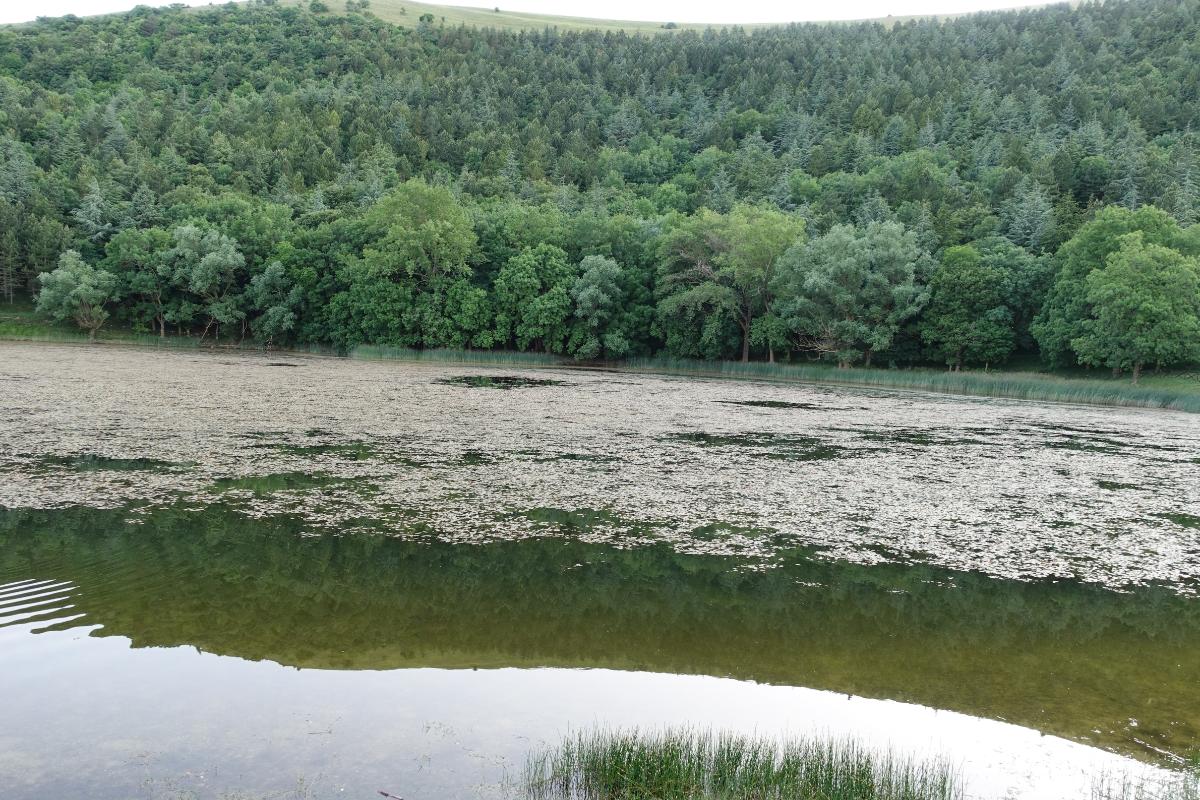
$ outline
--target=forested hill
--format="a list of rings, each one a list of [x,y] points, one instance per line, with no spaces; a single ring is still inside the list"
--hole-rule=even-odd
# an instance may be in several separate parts
[[[847,363],[998,363],[1015,353],[1039,350],[1049,361],[1119,367],[1186,362],[1200,357],[1199,191],[1200,0],[1123,2],[976,15],[939,23],[821,25],[644,35],[603,32],[512,32],[424,23],[401,29],[374,18],[367,3],[333,1],[329,12],[261,4],[52,20],[0,29],[0,288],[7,296],[39,291],[42,311],[92,327],[104,321],[149,331],[272,342],[540,349],[589,358],[660,352],[689,357],[828,358]]]

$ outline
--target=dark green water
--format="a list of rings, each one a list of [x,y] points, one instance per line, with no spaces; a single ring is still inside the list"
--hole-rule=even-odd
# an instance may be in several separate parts
[[[127,637],[135,648],[190,646],[208,653],[307,669],[378,670],[405,668],[585,667],[727,677],[913,703],[1012,723],[1152,761],[1200,748],[1200,604],[1165,589],[1121,593],[1068,581],[1015,582],[924,566],[813,561],[804,551],[784,552],[776,569],[751,570],[726,557],[683,555],[661,546],[624,550],[557,537],[469,546],[371,536],[309,535],[298,521],[276,518],[255,521],[221,505],[202,510],[158,509],[130,524],[127,511],[0,511],[0,585],[37,580],[66,585],[43,601],[32,589],[0,601],[0,622],[51,632],[98,625],[90,637]]]

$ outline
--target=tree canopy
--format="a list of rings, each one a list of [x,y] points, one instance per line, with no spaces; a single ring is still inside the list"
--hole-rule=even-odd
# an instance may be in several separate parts
[[[1200,251],[1197,151],[1200,146],[1200,0],[1065,5],[937,20],[635,34],[554,30],[514,32],[426,23],[403,29],[374,18],[365,2],[325,11],[260,1],[197,9],[139,7],[129,13],[0,27],[0,299],[35,296],[65,251],[117,279],[109,310],[116,324],[139,330],[291,345],[536,348],[589,359],[654,354],[701,358],[825,359],[861,364],[994,364],[1011,354],[1040,355],[1054,366],[1105,364],[1075,345],[1098,330],[1089,279],[1130,232],[1188,258]]]

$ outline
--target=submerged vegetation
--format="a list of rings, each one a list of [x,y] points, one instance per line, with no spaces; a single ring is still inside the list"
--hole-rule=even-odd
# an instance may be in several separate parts
[[[593,730],[576,734],[554,747],[531,755],[526,765],[523,796],[529,800],[776,800],[957,800],[963,795],[959,779],[951,765],[936,761],[923,761],[877,751],[853,741],[805,738],[781,743],[766,738],[688,730],[667,730],[659,732]]]

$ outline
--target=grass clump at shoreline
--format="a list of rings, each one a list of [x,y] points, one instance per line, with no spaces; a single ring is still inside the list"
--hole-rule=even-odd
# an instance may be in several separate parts
[[[1126,776],[1118,778],[1107,777],[1100,780],[1094,785],[1091,794],[1092,800],[1200,800],[1200,767],[1171,775],[1165,778],[1148,778],[1136,779]]]
[[[852,740],[804,738],[782,742],[736,734],[670,729],[656,733],[610,730],[582,732],[528,757],[521,789],[525,800],[771,800],[955,800],[962,797],[961,780],[948,763],[900,757],[893,753],[874,751]]]

